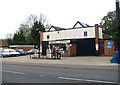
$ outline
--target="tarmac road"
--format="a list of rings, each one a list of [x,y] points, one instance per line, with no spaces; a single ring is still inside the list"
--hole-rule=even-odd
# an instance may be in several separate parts
[[[2,69],[0,70],[2,73],[2,82],[5,83],[103,83],[107,85],[110,84],[112,85],[118,83],[118,70],[116,69],[108,69],[90,68],[90,66],[85,68],[84,67],[82,68],[72,68],[68,67],[68,68],[61,67],[41,66],[37,65],[31,66],[33,65],[19,64],[9,64],[3,63],[2,65]]]

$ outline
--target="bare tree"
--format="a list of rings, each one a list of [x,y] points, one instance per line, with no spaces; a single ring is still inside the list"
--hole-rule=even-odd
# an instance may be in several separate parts
[[[45,23],[47,20],[46,16],[42,14],[40,14],[39,19],[40,22],[44,25],[45,25]]]
[[[7,40],[8,39],[12,39],[13,38],[13,34],[9,33],[6,35]]]
[[[33,23],[37,21],[37,16],[35,15],[30,15],[27,20],[26,22],[27,26],[28,24],[30,28],[31,27],[35,24]]]

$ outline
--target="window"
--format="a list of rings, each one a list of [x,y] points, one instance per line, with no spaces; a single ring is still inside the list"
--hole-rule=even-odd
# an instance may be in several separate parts
[[[51,36],[47,35],[47,39],[51,38],[49,37]]]
[[[85,31],[84,34],[84,36],[87,36],[87,31]]]

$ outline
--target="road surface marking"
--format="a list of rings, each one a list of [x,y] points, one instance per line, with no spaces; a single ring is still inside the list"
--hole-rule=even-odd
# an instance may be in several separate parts
[[[0,71],[5,72],[11,73],[22,74],[26,74],[26,73],[21,72],[9,71],[0,70]]]
[[[57,77],[60,79],[72,80],[81,81],[93,82],[100,83],[115,83],[113,84],[117,83],[118,85],[118,82],[112,82],[106,81],[94,80],[82,79],[74,78],[62,77]]]
[[[43,76],[45,75],[41,75],[39,76]]]

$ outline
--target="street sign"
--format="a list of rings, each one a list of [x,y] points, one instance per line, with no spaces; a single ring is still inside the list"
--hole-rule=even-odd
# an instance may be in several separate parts
[[[68,50],[68,45],[66,45],[66,50]]]
[[[96,49],[98,52],[98,44],[96,44]]]
[[[40,44],[40,52],[42,52],[42,44]]]
[[[112,42],[107,42],[107,48],[112,48]]]

